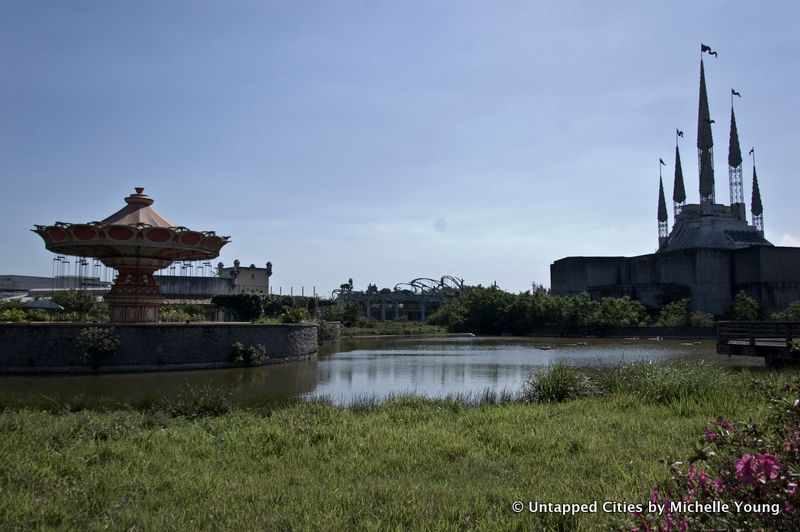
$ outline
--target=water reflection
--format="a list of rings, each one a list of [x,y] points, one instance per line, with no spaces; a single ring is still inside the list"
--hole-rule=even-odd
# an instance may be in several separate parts
[[[636,339],[598,339],[579,341],[573,339],[424,337],[420,338],[378,338],[343,340],[339,344],[322,348],[317,359],[307,361],[254,368],[98,376],[9,376],[0,378],[0,385],[5,393],[25,397],[65,397],[84,395],[119,402],[165,397],[185,391],[187,387],[203,386],[225,390],[236,403],[245,405],[290,397],[328,397],[339,403],[347,403],[356,397],[367,395],[385,396],[412,393],[434,397],[460,393],[479,393],[487,389],[518,391],[533,368],[557,361],[585,364],[614,364],[636,361],[703,360],[716,364],[763,365],[762,359],[716,356],[713,341],[690,342],[674,340]]]

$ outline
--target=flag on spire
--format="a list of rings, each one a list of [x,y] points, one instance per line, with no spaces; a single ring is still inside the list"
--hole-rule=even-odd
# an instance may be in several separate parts
[[[717,56],[717,52],[716,51],[712,51],[711,47],[701,43],[701,53],[707,52],[710,55]]]
[[[741,94],[733,89],[731,89],[731,92],[732,96],[736,96],[741,97]]]

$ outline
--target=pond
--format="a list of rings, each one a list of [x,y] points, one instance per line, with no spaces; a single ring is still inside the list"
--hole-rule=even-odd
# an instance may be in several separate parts
[[[382,398],[411,393],[433,397],[478,395],[488,390],[518,392],[533,368],[560,361],[576,364],[605,365],[642,361],[704,361],[718,365],[763,366],[763,359],[716,355],[714,340],[687,341],[655,338],[593,339],[428,336],[344,339],[335,345],[323,346],[317,359],[299,362],[251,368],[178,372],[69,376],[0,376],[0,386],[4,393],[23,398],[36,398],[38,402],[79,396],[110,402],[134,402],[182,393],[189,389],[203,387],[224,390],[236,404],[254,404],[295,397],[326,397],[339,404],[347,404],[356,399],[373,396]]]

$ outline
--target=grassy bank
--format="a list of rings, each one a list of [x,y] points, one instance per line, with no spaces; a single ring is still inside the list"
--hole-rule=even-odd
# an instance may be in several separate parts
[[[644,503],[651,487],[669,474],[659,459],[688,457],[704,427],[720,416],[733,419],[762,418],[767,406],[751,384],[756,380],[777,386],[798,374],[734,371],[704,366],[684,367],[641,366],[596,373],[549,375],[527,391],[528,400],[557,400],[547,390],[569,389],[579,398],[562,402],[493,401],[490,394],[477,405],[405,397],[384,403],[364,401],[345,409],[322,401],[249,409],[229,409],[220,397],[205,395],[164,403],[71,411],[67,404],[51,405],[48,411],[5,402],[0,422],[0,529],[31,528],[193,529],[197,528],[294,529],[550,529],[593,530],[623,524],[627,514],[585,514],[572,517],[512,512],[512,501],[589,503],[595,500]]]
[[[342,337],[373,336],[400,335],[430,335],[443,334],[447,332],[444,326],[430,325],[423,322],[400,320],[382,321],[368,321],[364,320],[353,326],[342,328]]]

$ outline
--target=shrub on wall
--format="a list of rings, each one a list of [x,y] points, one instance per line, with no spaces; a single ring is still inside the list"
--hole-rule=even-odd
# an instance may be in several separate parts
[[[202,307],[198,305],[164,305],[160,308],[159,313],[160,321],[165,322],[196,322],[203,321],[205,319]]]
[[[304,308],[300,307],[296,307],[292,308],[284,307],[283,311],[279,316],[281,323],[301,323],[309,321],[309,315],[308,311]]]
[[[95,370],[111,355],[117,351],[120,341],[113,327],[108,328],[90,327],[81,330],[78,334],[76,339],[78,347],[81,351],[83,361],[89,365]]]
[[[235,342],[231,348],[231,362],[235,364],[254,365],[262,363],[266,358],[266,348],[260,344],[250,346],[246,346],[240,342]]]

